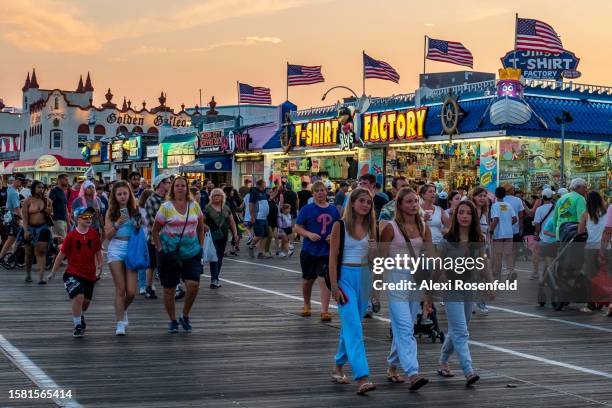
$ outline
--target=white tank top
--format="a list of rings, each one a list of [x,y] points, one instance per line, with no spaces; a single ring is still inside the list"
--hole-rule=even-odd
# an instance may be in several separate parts
[[[342,263],[361,264],[367,263],[368,259],[368,249],[369,233],[363,239],[359,240],[352,238],[345,226],[345,235],[343,253]]]
[[[606,215],[606,214],[600,217],[597,224],[593,223],[590,216],[587,216],[586,228],[588,236],[586,244],[586,248],[599,248],[601,244],[601,241],[606,222],[605,223]]]
[[[483,213],[480,218],[480,227],[485,239],[485,241],[488,241],[488,233],[489,227],[488,222],[487,215]]]
[[[442,221],[442,209],[438,206],[434,206],[434,211],[432,215],[430,220],[426,223],[429,227],[431,232],[433,244],[438,244],[442,241],[443,237],[442,230],[443,226]]]

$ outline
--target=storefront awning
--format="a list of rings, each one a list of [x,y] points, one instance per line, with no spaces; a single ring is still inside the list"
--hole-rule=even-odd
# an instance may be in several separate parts
[[[11,171],[16,172],[30,173],[35,172],[55,172],[78,173],[86,171],[90,166],[88,163],[81,159],[77,158],[67,158],[60,155],[43,155],[36,159],[27,159],[14,162]]]
[[[232,171],[232,160],[231,156],[224,156],[220,155],[216,156],[200,157],[193,161],[179,167],[179,172],[185,173],[230,172]]]

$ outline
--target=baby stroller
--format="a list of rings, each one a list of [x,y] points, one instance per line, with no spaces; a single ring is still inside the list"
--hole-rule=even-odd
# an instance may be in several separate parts
[[[560,238],[559,248],[556,256],[549,267],[545,270],[543,275],[539,282],[538,299],[538,304],[543,307],[549,298],[551,304],[556,311],[560,311],[572,301],[579,301],[586,296],[588,281],[581,273],[584,263],[584,254],[587,235],[583,234],[578,235],[577,231],[578,223],[572,222],[568,222],[561,225],[559,232]],[[546,296],[549,290],[550,295]]]
[[[423,313],[417,314],[417,319],[414,325],[413,331],[413,335],[421,339],[423,335],[429,337],[434,344],[438,338],[441,344],[444,342],[445,336],[444,332],[440,330],[437,317],[437,311],[434,305],[432,303],[432,310],[427,317],[423,317]],[[393,332],[390,326],[390,338],[393,339]],[[421,307],[423,306],[423,302],[421,302]]]
[[[25,265],[25,244],[23,238],[22,229],[18,234],[15,246],[15,252],[8,252],[0,262],[7,269],[13,269],[16,267],[23,268]],[[46,262],[45,269],[49,271],[52,267],[56,257],[59,253],[59,245],[57,238],[53,238],[48,244],[48,247],[46,255]],[[37,261],[35,256],[33,256],[32,264],[35,265]]]

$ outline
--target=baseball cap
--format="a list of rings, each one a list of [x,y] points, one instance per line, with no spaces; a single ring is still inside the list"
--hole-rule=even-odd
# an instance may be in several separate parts
[[[79,207],[73,211],[74,217],[78,219],[79,217],[85,213],[91,213],[92,215],[95,214],[95,209],[92,207]]]
[[[441,199],[447,199],[448,197],[448,195],[446,191],[441,191],[438,196]]]
[[[161,174],[157,176],[156,176],[154,180],[153,187],[156,188],[160,185],[159,184],[166,180],[170,178],[170,176],[166,174]]]
[[[548,198],[548,199],[552,198],[554,193],[550,188],[547,188],[543,190],[542,193],[541,192],[543,198]]]
[[[560,196],[564,196],[563,195],[568,193],[569,191],[565,188],[561,188],[557,190],[557,194]]]
[[[20,173],[16,173],[13,178],[21,182],[25,182],[26,180],[26,178],[24,174]]]

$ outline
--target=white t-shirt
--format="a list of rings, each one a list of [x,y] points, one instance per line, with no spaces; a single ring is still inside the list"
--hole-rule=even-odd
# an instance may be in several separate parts
[[[515,196],[506,195],[503,201],[511,205],[518,219],[519,212],[524,211],[524,207],[523,203],[521,199]],[[519,234],[520,230],[520,223],[518,222],[512,226],[513,234]]]
[[[544,233],[544,221],[551,217],[554,217],[554,213],[550,210],[552,207],[552,203],[546,203],[539,206],[536,210],[533,223],[536,224],[540,224],[541,230],[539,237],[542,241],[546,242],[547,237]],[[545,218],[550,211],[550,213],[546,219]]]
[[[19,192],[20,195],[25,199],[29,198],[31,196],[31,192],[30,188],[25,188],[24,186]]]
[[[499,220],[497,225],[493,233],[493,239],[504,239],[513,238],[512,218],[516,216],[516,214],[513,208],[509,203],[503,202],[498,201],[493,204],[491,208],[491,218],[493,219],[498,218]]]

